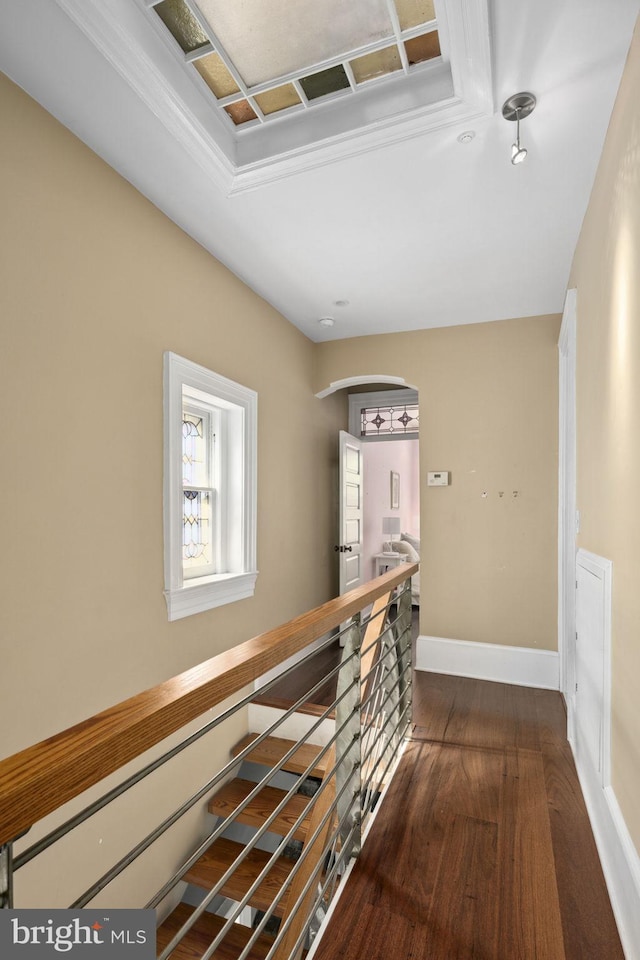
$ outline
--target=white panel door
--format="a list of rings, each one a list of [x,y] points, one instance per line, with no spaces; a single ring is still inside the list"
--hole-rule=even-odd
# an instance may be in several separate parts
[[[363,492],[363,467],[362,442],[344,431],[339,432],[339,540],[335,547],[339,557],[340,585],[340,595],[362,584]]]

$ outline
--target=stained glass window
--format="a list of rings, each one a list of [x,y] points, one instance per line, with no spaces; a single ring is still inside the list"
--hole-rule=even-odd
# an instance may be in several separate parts
[[[183,556],[185,569],[207,565],[212,563],[211,523],[211,494],[200,491],[184,490],[183,519]]]
[[[417,435],[419,431],[419,412],[417,404],[400,404],[395,406],[382,406],[362,408],[361,413],[361,436],[366,437],[399,435]]]
[[[183,439],[183,484],[189,486],[202,485],[203,477],[206,477],[206,464],[207,456],[203,417],[183,411],[182,431]]]
[[[164,409],[165,417],[164,470],[164,541],[165,595],[169,620],[174,620],[253,596],[256,582],[257,484],[257,393],[171,351],[164,354]]]
[[[213,453],[214,435],[212,429],[212,417],[210,413],[183,409],[182,428],[183,520],[183,568],[185,576],[201,575],[205,568],[210,568],[209,572],[214,572],[213,511],[215,492],[213,485]]]

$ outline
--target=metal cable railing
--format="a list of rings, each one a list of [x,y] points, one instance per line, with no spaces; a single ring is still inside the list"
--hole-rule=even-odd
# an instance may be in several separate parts
[[[251,692],[189,736],[84,808],[68,820],[17,856],[14,862],[14,870],[17,870],[116,799],[236,713],[240,708],[249,704],[255,698],[255,693]],[[313,650],[261,688],[264,693],[292,674],[320,652],[335,642],[333,635]],[[309,694],[313,694],[327,679],[323,678]],[[306,701],[306,696],[300,700],[299,707]],[[218,778],[212,782],[211,786],[218,782]],[[338,665],[332,673],[340,669]]]
[[[205,896],[194,914],[193,921],[186,925],[175,938],[175,943],[179,941],[220,891],[238,866],[245,860],[250,852],[275,821],[287,802],[297,791],[299,782],[305,779],[329,751],[337,736],[337,732],[301,775],[249,842],[245,845],[241,854]],[[255,879],[232,918],[232,922],[248,903],[262,881],[266,876],[278,857],[284,850],[305,818],[305,814],[301,814],[281,841],[268,862]],[[197,852],[198,856],[210,845],[211,840],[221,836],[231,823],[237,819],[239,808],[235,809],[215,830]],[[298,748],[300,741],[285,756],[276,767],[271,769],[265,778],[257,784],[261,788],[278,772]],[[195,853],[175,876],[176,883],[187,869],[197,861]],[[335,764],[327,778],[318,790],[318,795],[323,791],[342,761]],[[328,708],[312,728],[310,734],[328,714],[332,708]],[[280,717],[269,729],[271,733],[280,725]],[[160,901],[157,894],[147,906],[155,905]],[[168,948],[161,954],[162,960],[172,951]],[[274,901],[274,907],[279,902],[279,898]],[[289,715],[291,711],[287,711],[283,717]],[[176,945],[172,942],[171,949]]]
[[[269,727],[249,746],[226,765],[213,777],[151,832],[145,838],[72,904],[73,908],[84,907],[107,885],[146,850],[190,809],[229,774],[233,771],[255,746],[273,734],[282,721],[291,715],[308,701],[309,693],[307,693]],[[273,767],[260,786],[265,785],[271,780],[281,767]],[[315,725],[314,729],[318,727],[323,719],[332,711],[329,707]],[[250,802],[247,797],[235,813],[240,813]],[[315,692],[325,681],[323,677],[312,689],[311,693]],[[221,722],[221,718],[217,718],[209,724],[212,728]],[[251,694],[241,705],[254,699],[256,694]],[[298,746],[291,748],[285,759],[295,752]],[[180,878],[177,874],[175,883]],[[333,672],[339,671],[338,666]],[[215,831],[212,838],[218,833]]]
[[[186,882],[199,891],[197,905],[178,920],[160,925],[158,960],[169,960],[203,922],[215,919],[206,948],[198,947],[200,960],[210,960],[232,932],[245,931],[236,960],[253,960],[255,947],[266,960],[292,960],[314,938],[332,899],[339,893],[348,864],[358,851],[398,758],[411,717],[411,599],[409,574],[416,568],[408,565],[404,578],[396,572],[379,577],[380,587],[353,592],[367,601],[358,613],[354,600],[332,602],[331,618],[317,617],[322,626],[335,621],[323,640],[296,622],[297,648],[302,657],[254,692],[240,696],[233,704],[97,798],[14,857],[12,842],[0,846],[0,906],[13,906],[13,874],[41,854],[176,757],[236,715],[302,671],[321,652],[340,651],[339,661],[250,739],[233,750],[234,754],[73,900],[71,908],[86,907],[178,823],[190,810],[198,810],[224,790],[235,773],[250,777],[242,783],[241,799],[219,816],[144,905],[163,914]],[[314,700],[330,681],[336,689],[330,703],[314,708],[303,733],[290,742],[286,725]],[[290,807],[303,790],[308,802]],[[207,861],[210,880],[203,882],[202,862]],[[267,764],[261,750],[277,751]],[[255,659],[271,670],[260,649]],[[246,929],[247,910],[251,912],[252,926]],[[349,617],[337,619],[348,605]],[[303,750],[313,751],[301,760]],[[281,659],[290,655],[288,646]],[[256,763],[264,767],[256,774]]]

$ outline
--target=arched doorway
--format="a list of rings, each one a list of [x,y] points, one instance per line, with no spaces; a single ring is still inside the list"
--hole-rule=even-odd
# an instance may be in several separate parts
[[[340,592],[344,592],[380,574],[384,569],[404,561],[405,555],[414,561],[420,553],[420,478],[418,440],[418,391],[401,377],[373,375],[347,378],[334,383],[316,395],[322,397],[344,390],[349,410],[348,434],[341,432],[337,492],[336,552],[340,577]],[[419,578],[414,585],[414,602],[419,603]]]

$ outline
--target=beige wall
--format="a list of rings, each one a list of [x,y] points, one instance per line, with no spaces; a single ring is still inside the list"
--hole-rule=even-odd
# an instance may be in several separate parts
[[[556,315],[331,342],[318,346],[315,385],[317,392],[345,377],[372,374],[398,375],[418,388],[420,401],[421,540],[422,545],[420,633],[462,640],[557,650],[557,339],[560,320]],[[426,472],[436,470],[451,470],[451,487],[426,489]]]
[[[614,790],[636,845],[640,848],[640,810],[637,799],[640,788],[640,596],[640,507],[638,496],[640,469],[640,110],[640,35],[637,27],[617,99],[586,217],[575,255],[570,285],[577,287],[577,501],[582,523],[578,545],[613,561],[612,778]]]
[[[347,424],[345,402],[321,402],[312,395],[313,345],[15,86],[2,77],[0,99],[3,128],[0,169],[3,197],[0,257],[3,273],[0,288],[0,460],[2,473],[0,507],[0,634],[1,640],[0,757],[10,753],[176,673],[327,599],[333,592],[333,464],[337,430]],[[258,582],[254,598],[169,624],[163,594],[162,482],[162,363],[164,350],[173,350],[259,392]]]
[[[557,317],[542,317],[323,344],[315,347],[12,84],[3,79],[0,85],[3,138],[0,165],[4,196],[1,243],[0,443],[3,496],[0,501],[0,642],[2,646],[1,757],[212,655],[327,598],[333,591],[333,489],[336,430],[346,425],[345,399],[339,394],[320,401],[311,394],[341,377],[373,373],[398,374],[420,389],[423,570],[422,634],[554,650],[556,644],[557,468]],[[259,391],[259,474],[258,585],[254,599],[168,624],[162,590],[162,352],[171,349]],[[451,488],[426,490],[425,475],[432,468],[452,471]],[[271,360],[276,355],[281,376],[274,378]]]

